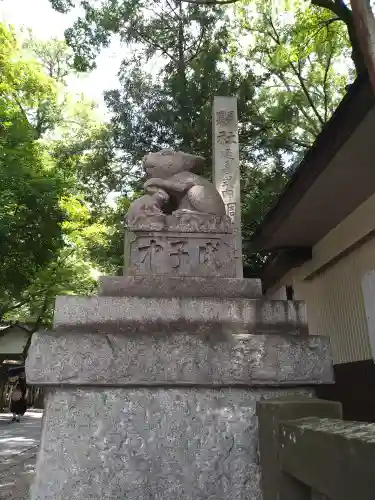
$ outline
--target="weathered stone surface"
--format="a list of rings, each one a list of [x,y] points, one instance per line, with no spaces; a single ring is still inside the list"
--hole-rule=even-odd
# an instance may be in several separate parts
[[[209,277],[205,278],[195,277],[185,277],[155,276],[150,275],[146,276],[103,276],[99,278],[99,289],[98,294],[102,296],[127,296],[171,298],[182,297],[197,297],[234,298],[260,298],[262,294],[261,280],[257,279],[247,279],[225,278]]]
[[[310,492],[307,488],[306,494],[302,486],[301,496],[297,496],[292,494],[295,485],[293,479],[283,476],[280,461],[280,423],[302,418],[308,416],[312,416],[336,418],[342,418],[342,411],[340,403],[311,398],[294,398],[279,398],[272,400],[260,401],[257,405],[257,410],[259,433],[259,442],[260,462],[262,473],[261,479],[263,496],[263,500],[291,500],[295,498],[310,500],[327,500],[314,492]],[[311,448],[308,448],[310,454]]]
[[[128,274],[142,275],[210,276],[235,277],[235,271],[233,239],[232,235],[226,234],[202,233],[185,233],[169,231],[149,232],[133,231],[133,240],[129,242],[130,254]]]
[[[182,384],[223,386],[244,385],[249,386],[268,385],[272,386],[329,383],[333,383],[333,376],[329,344],[326,338],[319,336],[301,337],[269,335],[233,335],[224,340],[204,339],[196,335],[175,335],[157,338],[147,335],[132,338],[119,334],[61,333],[34,333],[26,365],[28,381],[33,384],[118,385]]]
[[[328,499],[352,500],[357,498],[363,500],[373,500],[375,487],[374,463],[375,459],[375,423],[347,422],[338,419],[310,417],[290,422],[283,422],[280,427],[279,458],[280,467],[283,471],[303,484],[325,494]],[[294,498],[280,495],[276,498]]]
[[[54,321],[54,326],[59,328],[68,327],[76,329],[85,328],[90,324],[90,331],[108,333],[116,331],[126,332],[130,335],[142,332],[153,334],[163,334],[179,332],[188,333],[213,333],[217,339],[221,335],[236,333],[294,333],[298,335],[307,333],[305,304],[297,301],[266,301],[254,299],[222,299],[184,297],[171,299],[165,298],[119,297],[91,297],[61,296],[56,298]]]
[[[225,218],[225,207],[222,199],[212,183],[192,172],[204,165],[204,158],[179,151],[163,150],[157,153],[150,153],[144,157],[143,164],[146,175],[148,179],[143,186],[147,194],[136,200],[130,206],[126,218],[127,227],[132,230],[157,229],[155,230],[167,229],[171,227],[170,220],[166,215],[172,212],[172,217],[178,214],[185,220],[176,221],[178,225],[184,225],[188,227],[187,231],[198,224],[206,227],[207,223],[205,216],[215,216],[223,222]],[[198,227],[195,231],[201,231]]]
[[[249,391],[245,389],[207,389],[181,388],[127,389],[74,389],[70,390],[54,389],[47,397],[41,448],[38,458],[36,476],[30,500],[212,500],[261,500],[259,481],[260,473],[258,462],[256,403],[261,399],[294,394],[308,394],[308,391],[284,390]]]
[[[181,210],[177,210],[171,215],[166,216],[168,231],[171,231],[185,233],[215,233],[220,234],[222,233],[229,234],[233,232],[232,220],[226,215],[219,216],[210,214],[203,214]]]
[[[155,203],[155,198],[159,199],[162,195],[158,193],[160,190],[152,196],[146,195],[135,200],[132,204],[127,215],[127,229],[136,233],[144,231],[147,232],[161,231],[165,232],[194,233],[206,233],[229,234],[233,232],[233,226],[230,218],[226,215],[219,216],[210,214],[204,214],[181,210],[177,210],[171,214],[167,215],[158,213],[156,208],[149,207],[147,217],[143,217],[135,223],[131,223],[134,217],[132,212],[137,210],[137,205],[143,205]]]
[[[158,189],[152,194],[146,194],[135,200],[131,204],[128,210],[126,217],[127,226],[129,229],[134,227],[140,230],[158,231],[163,229],[165,227],[166,217],[162,209],[169,200],[169,195],[164,190]]]

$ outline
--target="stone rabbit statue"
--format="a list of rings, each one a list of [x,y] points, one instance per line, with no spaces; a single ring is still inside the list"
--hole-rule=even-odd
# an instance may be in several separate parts
[[[150,153],[143,158],[143,167],[148,178],[144,185],[146,194],[132,203],[127,214],[127,223],[129,227],[136,227],[140,229],[145,225],[151,225],[155,230],[162,229],[167,214],[176,214],[186,213],[210,215],[220,217],[226,216],[225,206],[221,197],[211,182],[196,174],[192,171],[200,168],[204,163],[204,158],[178,151],[168,149],[155,153]]]

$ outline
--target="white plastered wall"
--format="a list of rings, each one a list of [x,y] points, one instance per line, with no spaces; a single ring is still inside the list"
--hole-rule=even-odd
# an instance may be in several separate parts
[[[370,271],[375,270],[375,237],[372,233],[375,228],[375,195],[373,195],[314,246],[312,259],[300,267],[292,270],[279,281],[267,294],[268,298],[279,299],[285,291],[285,285],[292,285],[294,289],[294,299],[306,301],[310,334],[330,335],[335,364],[370,359],[372,355],[362,285],[363,276]]]

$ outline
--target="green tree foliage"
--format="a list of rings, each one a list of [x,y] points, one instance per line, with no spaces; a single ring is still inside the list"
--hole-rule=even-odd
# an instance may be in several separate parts
[[[63,185],[60,178],[54,170],[47,153],[36,140],[35,128],[30,122],[29,115],[37,102],[45,101],[53,102],[55,97],[52,83],[39,70],[38,66],[22,60],[19,55],[16,39],[12,32],[0,23],[0,218],[0,279],[2,284],[0,295],[0,316],[23,301],[23,292],[34,280],[37,273],[45,266],[49,264],[62,244],[61,224],[63,213],[59,206],[59,198],[63,191]]]
[[[106,206],[106,198],[112,191],[117,190],[122,178],[122,164],[115,157],[115,151],[113,147],[112,134],[110,127],[106,124],[98,121],[93,103],[85,101],[83,97],[78,100],[67,97],[63,122],[55,131],[55,139],[47,141],[50,152],[55,161],[57,167],[66,180],[70,182],[76,194],[83,196],[86,202],[90,203],[93,212],[97,215]]]
[[[104,270],[109,275],[122,275],[124,264],[124,217],[133,198],[138,197],[139,193],[133,193],[133,196],[122,195],[118,197],[114,207],[108,206],[105,212],[103,212],[101,220],[104,228],[101,239],[91,239],[88,247],[91,257],[98,267]]]
[[[106,197],[118,181],[118,172],[112,173],[111,135],[107,126],[96,119],[94,106],[82,98],[77,100],[67,94],[64,83],[72,56],[64,43],[53,40],[50,44],[29,39],[23,48],[19,47],[14,32],[0,23],[0,182],[2,188],[0,194],[0,278],[2,285],[0,295],[0,318],[16,319],[33,323],[35,328],[50,324],[55,296],[62,293],[90,293],[95,283],[95,264],[91,258],[92,249],[104,248],[110,235],[102,208]]]
[[[344,23],[346,27],[347,33],[352,49],[351,56],[358,76],[366,72],[364,60],[360,47],[357,33],[351,9],[350,10],[349,1],[341,0],[311,0],[310,5],[324,9],[329,12],[332,22],[340,21]],[[184,3],[212,7],[234,4],[242,6],[252,4],[255,0],[180,0]],[[296,7],[299,8],[306,2],[296,0],[292,1],[288,0],[270,0],[267,2],[262,2],[265,7],[273,9],[274,11],[283,10],[293,11]],[[50,0],[58,4],[62,4],[64,0]],[[369,1],[374,12],[374,2],[371,0]],[[67,3],[71,4],[70,0],[67,0]]]
[[[0,34],[2,43],[0,65],[1,63],[1,95],[6,101],[1,108],[4,110],[10,106],[19,113],[20,117],[24,126],[28,129],[30,136],[34,139],[39,139],[47,129],[52,127],[57,123],[60,118],[58,110],[56,87],[54,81],[42,72],[39,64],[35,61],[23,58],[14,33],[2,24]]]
[[[364,60],[360,47],[357,32],[352,13],[348,3],[342,0],[311,0],[311,4],[324,10],[330,14],[330,18],[333,23],[339,21],[344,23],[351,46],[351,56],[358,76],[367,72]]]
[[[294,161],[301,157],[306,148],[310,147],[318,134],[328,120],[344,94],[351,68],[348,64],[350,48],[345,28],[341,23],[333,22],[330,13],[326,10],[314,7],[300,10],[287,17],[274,18],[269,4],[259,1],[257,5],[256,15],[245,9],[241,9],[238,20],[240,28],[240,33],[253,36],[249,49],[243,56],[250,59],[261,74],[269,75],[257,95],[258,104],[262,112],[263,127],[269,135],[274,149],[288,155]]]
[[[83,95],[75,96],[70,94],[66,89],[67,79],[75,76],[76,72],[73,66],[74,58],[73,53],[64,41],[54,39],[47,41],[34,40],[31,32],[29,39],[24,43],[23,48],[41,65],[43,70],[55,84],[59,105],[58,116],[52,124],[46,124],[43,136],[45,144],[56,163],[58,169],[66,181],[70,182],[75,191],[84,195],[86,201],[100,209],[104,205],[106,196],[118,186],[122,174],[120,164],[115,162],[111,131],[109,126],[98,119],[95,104],[87,100]]]
[[[89,262],[85,259],[79,257],[74,249],[63,247],[58,254],[55,255],[55,259],[45,266],[37,273],[33,282],[24,292],[22,301],[16,304],[16,308],[8,310],[6,317],[15,320],[29,324],[35,332],[38,328],[51,326],[52,321],[54,304],[56,296],[61,295],[66,295],[74,293],[79,294],[92,294],[96,285],[95,277],[92,273],[92,269]]]
[[[194,150],[210,158],[211,150],[210,122],[212,97],[217,93],[232,94],[238,92],[244,114],[252,114],[251,97],[256,80],[249,72],[245,81],[240,75],[235,60],[223,62],[223,56],[229,44],[228,21],[222,9],[207,10],[196,6],[186,6],[175,0],[166,2],[137,0],[123,1],[119,0],[99,5],[88,2],[82,4],[85,14],[66,33],[67,40],[74,51],[77,68],[84,69],[92,67],[95,63],[95,56],[98,50],[110,42],[111,36],[117,35],[132,49],[133,57],[124,58],[119,77],[121,85],[120,90],[107,93],[106,99],[109,107],[114,114],[113,125],[115,144],[129,167],[134,166],[146,151],[165,146],[180,147],[188,151]],[[155,64],[159,66],[159,71],[149,72]]]
[[[73,72],[73,53],[68,47],[65,41],[54,38],[47,41],[42,41],[35,39],[32,32],[30,32],[29,37],[23,44],[23,49],[29,52],[31,56],[39,62],[43,67],[44,71],[54,82],[61,83],[66,83],[66,77],[71,76]]]
[[[275,203],[289,176],[329,119],[339,103],[353,74],[353,67],[350,63],[350,45],[344,24],[332,18],[332,13],[327,10],[316,7],[303,8],[283,16],[275,17],[269,3],[259,1],[255,4],[256,10],[248,8],[238,8],[236,22],[241,35],[250,38],[247,48],[242,47],[243,51],[241,56],[253,61],[253,65],[261,75],[268,75],[256,96],[260,112],[259,125],[263,130],[274,153],[276,168],[258,171],[252,169],[251,176],[242,180],[243,188],[243,234],[250,236],[271,206]],[[245,257],[250,273],[257,270],[264,261],[265,255],[254,254],[244,241]]]

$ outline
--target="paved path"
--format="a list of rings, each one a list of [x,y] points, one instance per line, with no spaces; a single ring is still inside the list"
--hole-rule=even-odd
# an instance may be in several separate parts
[[[12,415],[6,414],[0,414],[0,500],[26,500],[28,497],[28,490],[34,476],[36,455],[39,446],[41,430],[42,412],[36,412],[28,411],[21,420],[21,423],[9,423]]]

